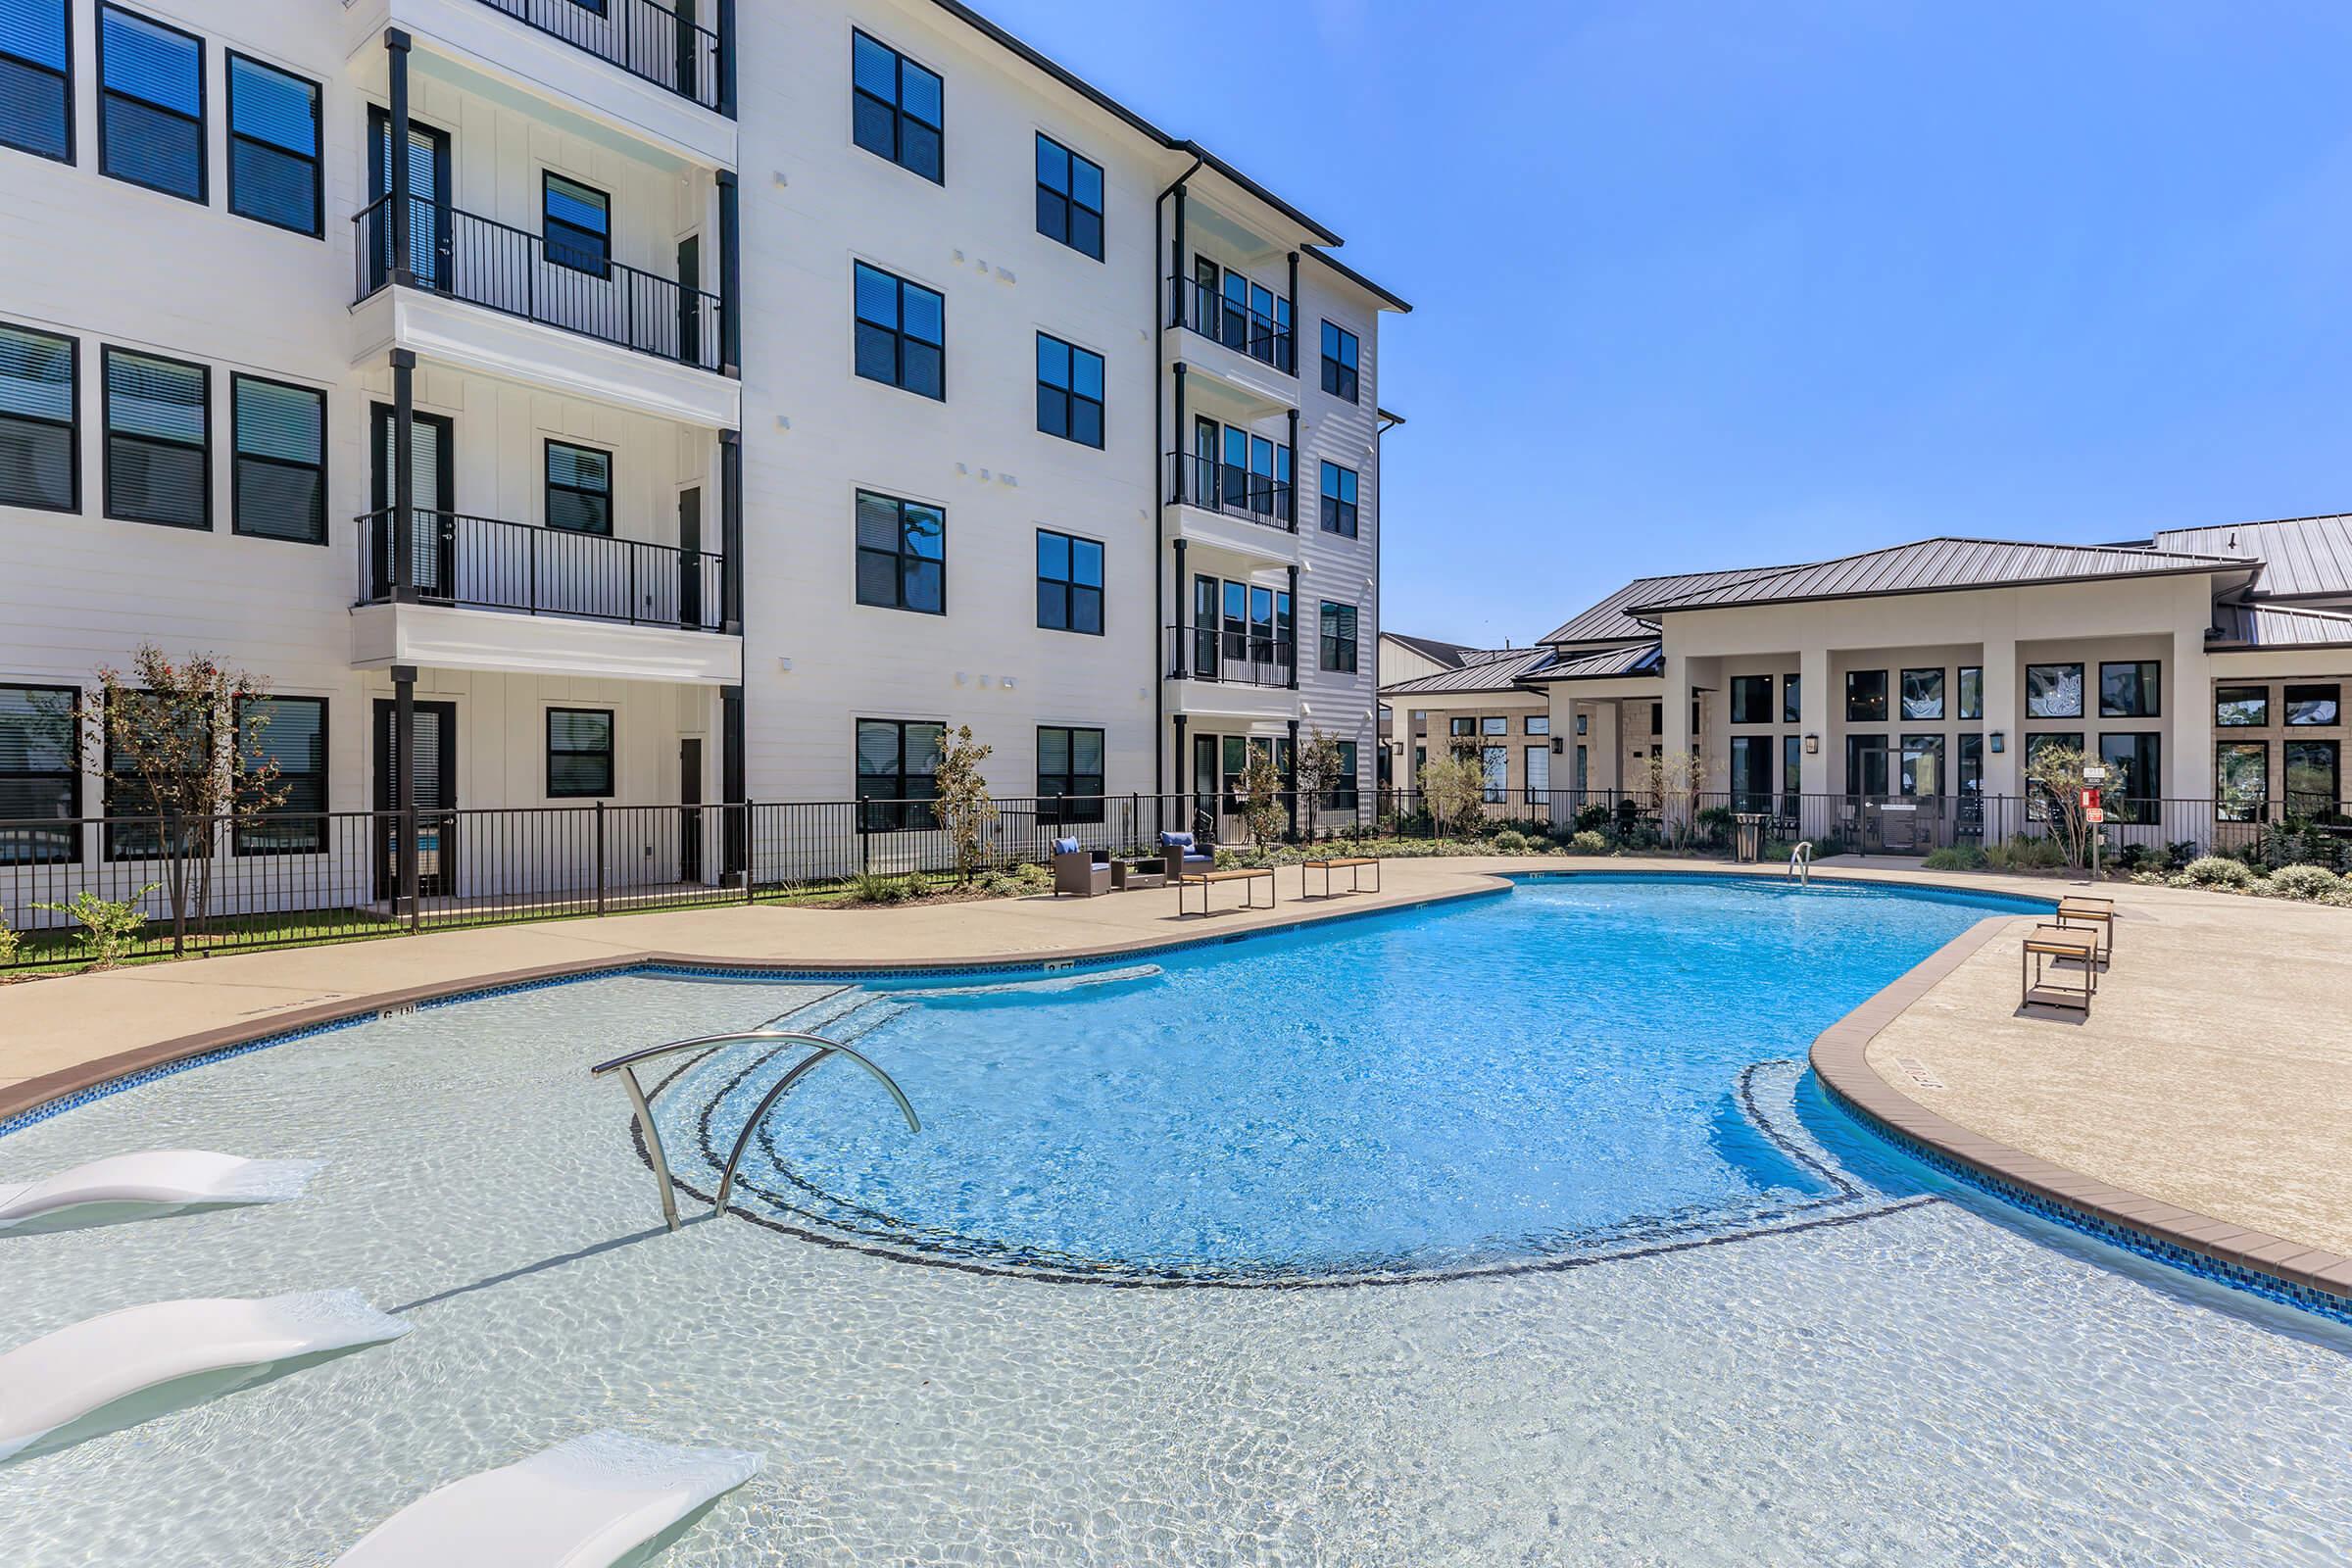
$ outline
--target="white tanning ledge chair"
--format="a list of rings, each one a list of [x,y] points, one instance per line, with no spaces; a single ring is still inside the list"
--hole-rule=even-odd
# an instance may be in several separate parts
[[[103,1157],[26,1184],[0,1184],[0,1232],[63,1229],[208,1207],[277,1202],[297,1199],[324,1162],[319,1160],[260,1160],[198,1150],[159,1150]]]
[[[638,1549],[681,1530],[702,1510],[760,1471],[762,1457],[755,1452],[668,1446],[608,1430],[573,1439],[518,1462],[446,1484],[394,1514],[339,1558],[334,1568],[603,1568],[626,1558],[639,1562]]]
[[[39,1444],[45,1452],[266,1380],[288,1364],[399,1338],[413,1325],[375,1309],[355,1291],[336,1290],[258,1298],[201,1298],[162,1301],[110,1312],[54,1332],[0,1354],[0,1461]]]

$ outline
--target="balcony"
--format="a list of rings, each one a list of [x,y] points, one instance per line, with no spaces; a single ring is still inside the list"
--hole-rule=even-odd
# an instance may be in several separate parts
[[[412,574],[417,603],[466,609],[566,617],[704,632],[721,630],[724,561],[718,554],[464,514],[418,509],[411,529]],[[361,516],[359,605],[386,604],[396,597],[398,558],[394,510],[387,509]]]
[[[733,116],[731,37],[692,21],[696,6],[675,6],[657,0],[604,0],[594,8],[577,0],[478,0],[483,5],[663,89],[722,115]],[[731,18],[731,6],[721,9],[721,21]]]
[[[1274,529],[1296,533],[1295,489],[1291,482],[1277,480],[1272,474],[1250,470],[1203,456],[1176,453],[1169,455],[1170,487],[1168,497],[1171,503],[1195,507]]]
[[[408,226],[409,278],[418,290],[715,374],[722,372],[726,318],[720,296],[609,260],[593,270],[550,259],[542,236],[414,195]],[[386,195],[355,215],[355,303],[367,301],[394,280],[393,199]]]
[[[1190,330],[1288,375],[1297,376],[1295,335],[1291,318],[1291,302],[1249,284],[1247,297],[1220,293],[1200,280],[1178,276],[1169,278],[1170,325]],[[1230,280],[1240,281],[1237,274],[1228,274]]]
[[[1295,662],[1293,651],[1282,637],[1260,627],[1246,631],[1197,625],[1166,628],[1171,679],[1239,687],[1287,690],[1291,687]]]

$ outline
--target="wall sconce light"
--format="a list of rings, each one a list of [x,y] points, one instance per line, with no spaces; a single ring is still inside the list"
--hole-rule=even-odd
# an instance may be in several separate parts
[[[1818,755],[1820,748],[1820,739],[1818,734],[1808,733],[1803,736],[1803,750],[1806,755]]]
[[[2005,733],[2000,731],[1992,731],[1989,737],[1989,750],[1996,755],[2005,753]]]

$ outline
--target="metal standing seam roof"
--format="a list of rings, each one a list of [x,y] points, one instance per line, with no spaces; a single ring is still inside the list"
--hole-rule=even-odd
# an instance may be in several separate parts
[[[1626,607],[1653,599],[1673,597],[1796,569],[1784,565],[1639,577],[1540,639],[1553,645],[1639,640],[1653,637],[1656,628],[1629,614]]]
[[[1531,649],[1496,651],[1493,657],[1481,659],[1474,656],[1485,651],[1469,651],[1472,657],[1460,667],[1402,681],[1382,688],[1382,696],[1513,691],[1528,672],[1555,656],[1555,651],[1544,646]]]
[[[1935,538],[1746,578],[1668,598],[1655,597],[1627,606],[1629,614],[1663,612],[2161,574],[2232,567],[2259,570],[2260,563],[2243,559],[2120,546],[2079,546],[1949,538]]]
[[[2259,590],[2264,598],[2352,596],[2352,514],[2332,515],[2159,531],[2153,541],[2158,548],[2263,562],[2265,567]]]
[[[1561,657],[1554,662],[1532,672],[1526,679],[1552,681],[1661,674],[1663,667],[1662,645],[1654,638],[1648,643],[1597,650],[1587,654]]]
[[[1384,630],[1381,634],[1383,638],[1399,644],[1421,657],[1450,668],[1459,667],[1467,654],[1474,652],[1464,646],[1441,640]]]
[[[2282,647],[2352,647],[2352,613],[2289,608],[2263,603],[2217,606],[2215,635],[2208,637],[2208,647],[2216,652],[2250,651]]]

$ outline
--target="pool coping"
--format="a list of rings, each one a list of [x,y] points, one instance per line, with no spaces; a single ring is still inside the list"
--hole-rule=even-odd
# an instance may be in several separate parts
[[[2161,1262],[2342,1322],[2352,1324],[2352,1257],[2220,1219],[2086,1176],[1970,1130],[1934,1111],[1890,1083],[1866,1059],[1869,1046],[1896,1018],[2010,928],[2016,916],[1993,916],[1978,922],[1825,1030],[1810,1047],[1809,1061],[1831,1100],[1873,1131],[1936,1169],[2041,1217]]]

